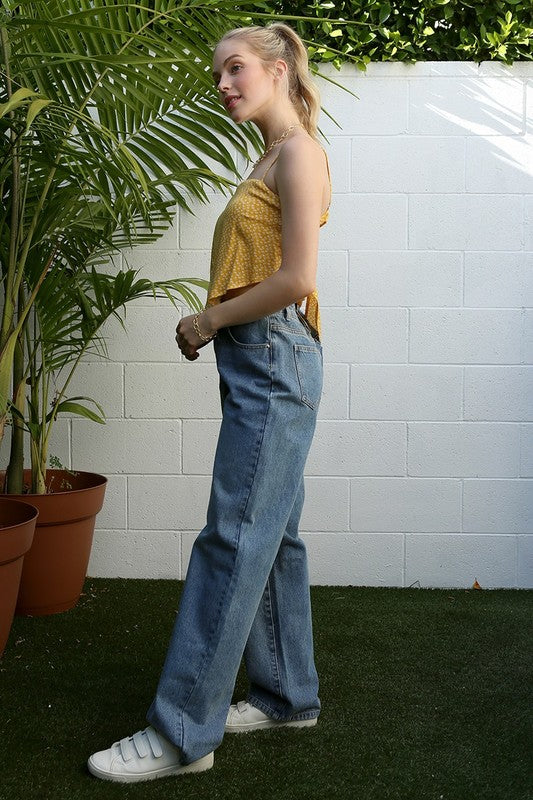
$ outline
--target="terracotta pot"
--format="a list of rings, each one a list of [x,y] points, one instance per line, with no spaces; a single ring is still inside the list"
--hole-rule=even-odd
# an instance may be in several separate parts
[[[5,496],[0,498],[0,658],[3,653],[9,634],[17,601],[24,556],[31,546],[34,534],[38,511],[35,507],[26,503]]]
[[[16,610],[16,614],[38,616],[65,611],[75,606],[79,599],[86,575],[92,543],[96,516],[103,504],[107,478],[97,474],[53,469],[47,471],[48,493],[43,495],[34,494],[14,495],[9,496],[31,503],[39,510],[39,517],[32,546],[24,560]],[[29,472],[25,472],[25,481],[30,482]]]

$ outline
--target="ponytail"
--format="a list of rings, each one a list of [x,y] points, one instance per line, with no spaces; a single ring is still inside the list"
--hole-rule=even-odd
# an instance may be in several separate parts
[[[286,61],[288,68],[288,89],[289,97],[305,130],[314,138],[318,139],[317,124],[320,107],[320,95],[317,87],[310,77],[307,51],[300,37],[291,27],[283,23],[274,22],[264,27],[254,26],[234,29],[226,33],[220,41],[237,37],[245,39],[251,49],[267,65],[279,59]]]

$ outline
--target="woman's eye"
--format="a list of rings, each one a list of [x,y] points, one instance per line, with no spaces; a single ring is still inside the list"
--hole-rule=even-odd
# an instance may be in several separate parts
[[[241,70],[243,65],[239,64],[234,64],[229,68],[230,74],[233,74]],[[221,78],[215,75],[214,78],[214,82],[215,88],[218,88]]]

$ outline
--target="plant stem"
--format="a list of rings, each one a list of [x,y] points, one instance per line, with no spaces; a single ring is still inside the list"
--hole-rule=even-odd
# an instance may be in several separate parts
[[[23,420],[16,415],[12,416],[12,430],[9,463],[6,472],[6,477],[4,491],[11,494],[22,494],[24,483],[23,477],[24,457],[24,427]],[[20,335],[16,342],[13,360],[13,405],[23,416],[25,404],[24,357],[24,338]],[[24,304],[24,293],[21,287],[18,300],[19,308]]]

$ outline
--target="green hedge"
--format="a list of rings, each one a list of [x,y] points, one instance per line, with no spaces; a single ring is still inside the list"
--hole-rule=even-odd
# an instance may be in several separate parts
[[[501,61],[510,64],[517,60],[533,60],[533,8],[531,0],[471,0],[465,3],[454,0],[353,0],[331,0],[308,2],[300,0],[266,0],[254,3],[254,11],[250,12],[250,5],[236,6],[236,10],[250,13],[250,21],[259,22],[262,13],[283,15],[308,44],[310,57],[315,62],[332,62],[338,69],[343,62],[352,61],[363,71],[369,61],[404,61],[409,62],[435,60]]]

